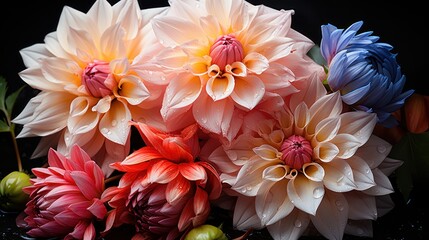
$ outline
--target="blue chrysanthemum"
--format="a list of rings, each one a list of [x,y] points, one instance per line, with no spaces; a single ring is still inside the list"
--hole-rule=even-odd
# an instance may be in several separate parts
[[[415,91],[411,90],[403,92],[406,77],[401,73],[401,69],[396,59],[396,55],[391,52],[393,48],[391,45],[378,42],[379,37],[373,36],[371,31],[356,34],[364,22],[358,21],[345,30],[336,27],[330,24],[322,26],[321,53],[326,62],[329,71],[328,74],[327,83],[332,91],[340,91],[342,96],[343,102],[357,110],[377,113],[378,118],[378,122],[387,127],[395,126],[398,123],[391,113],[397,110],[403,105],[405,100]]]

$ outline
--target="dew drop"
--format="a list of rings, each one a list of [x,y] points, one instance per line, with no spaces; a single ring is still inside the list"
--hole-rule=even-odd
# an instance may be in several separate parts
[[[377,151],[380,153],[385,153],[387,149],[386,146],[382,145],[378,146],[377,147]]]
[[[102,128],[101,131],[103,134],[107,134],[109,131],[110,130],[106,128]]]
[[[246,189],[246,191],[251,191],[252,189],[252,187],[251,186],[247,186]]]
[[[302,222],[298,219],[296,219],[294,223],[294,226],[298,228],[300,228],[302,226]]]
[[[323,196],[325,191],[324,192],[324,188],[320,187],[318,187],[314,189],[313,192],[313,197],[317,199],[322,197]]]
[[[114,127],[117,125],[117,120],[112,120],[111,124],[113,128]]]
[[[344,210],[344,206],[342,202],[343,201],[337,200],[335,203],[339,211],[343,211]]]

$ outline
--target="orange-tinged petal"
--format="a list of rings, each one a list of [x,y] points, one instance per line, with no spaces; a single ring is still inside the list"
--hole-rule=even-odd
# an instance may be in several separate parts
[[[179,175],[167,184],[166,193],[165,198],[169,204],[175,205],[175,202],[179,199],[183,198],[186,194],[188,194],[191,188],[191,185],[189,181],[179,174]]]
[[[182,176],[188,180],[191,181],[203,180],[207,178],[205,168],[196,163],[183,163],[179,165],[178,168]]]
[[[171,162],[166,160],[162,160],[152,165],[148,172],[149,181],[152,183],[159,183],[164,184],[169,182],[176,178],[179,173],[177,165]]]

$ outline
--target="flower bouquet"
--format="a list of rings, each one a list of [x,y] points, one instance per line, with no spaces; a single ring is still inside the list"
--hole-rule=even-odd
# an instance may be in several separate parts
[[[44,165],[34,167],[26,174],[22,169],[3,179],[0,191],[2,200],[20,212],[16,222],[29,238],[90,239],[210,239],[245,239],[260,235],[267,239],[297,239],[307,236],[317,236],[329,239],[342,239],[345,235],[373,237],[373,221],[388,213],[395,206],[390,196],[397,185],[407,198],[410,188],[412,163],[426,157],[423,146],[428,143],[428,98],[404,87],[406,80],[391,45],[382,41],[370,31],[361,31],[363,20],[341,28],[331,24],[321,25],[322,41],[317,44],[290,26],[295,12],[238,0],[171,0],[167,6],[141,9],[137,0],[120,0],[114,4],[101,0],[96,0],[87,13],[65,6],[61,13],[56,31],[47,34],[43,42],[20,50],[26,68],[18,74],[26,84],[37,91],[17,116],[12,118],[12,108],[21,91],[6,95],[6,81],[1,81],[0,106],[5,116],[1,130],[10,132],[15,142],[15,125],[21,126],[17,139],[40,138],[31,158],[44,158]],[[390,177],[395,174],[399,182],[392,183]],[[419,138],[419,144],[408,144]],[[410,161],[409,152],[416,153]]]

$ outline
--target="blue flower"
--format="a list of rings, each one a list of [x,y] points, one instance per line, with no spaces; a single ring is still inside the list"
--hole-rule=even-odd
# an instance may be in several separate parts
[[[371,31],[356,34],[363,24],[363,21],[358,21],[346,29],[340,29],[330,24],[322,25],[322,38],[320,47],[321,53],[327,64],[328,72],[327,83],[332,91],[340,91],[344,103],[357,110],[376,113],[378,118],[378,122],[386,127],[392,127],[397,125],[397,121],[391,114],[403,106],[406,99],[413,94],[414,90],[403,91],[406,78],[401,72],[401,69],[396,59],[396,55],[391,52],[393,47],[386,43],[378,42],[379,36],[373,36]]]

